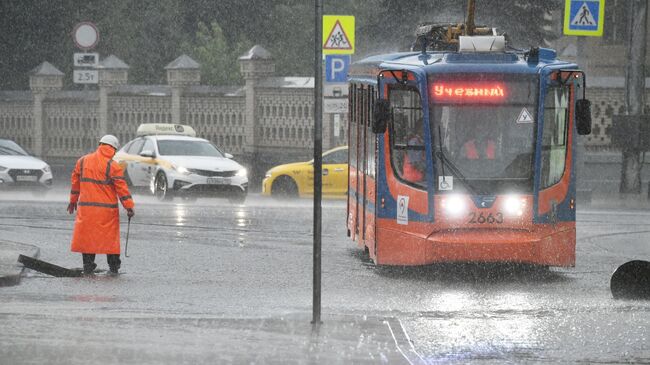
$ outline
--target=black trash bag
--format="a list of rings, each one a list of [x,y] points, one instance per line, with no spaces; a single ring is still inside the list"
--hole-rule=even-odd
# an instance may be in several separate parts
[[[622,265],[617,268],[612,275],[610,282],[610,289],[615,299],[633,299],[650,300],[650,262],[641,260],[633,260]]]

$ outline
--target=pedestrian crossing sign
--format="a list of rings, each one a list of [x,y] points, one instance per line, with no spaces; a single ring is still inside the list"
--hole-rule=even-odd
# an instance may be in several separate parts
[[[593,36],[603,36],[603,31],[605,0],[566,0],[565,5],[564,30],[564,35]]]
[[[323,18],[323,37],[322,44],[323,54],[353,54],[355,46],[355,16],[331,15],[325,15]]]

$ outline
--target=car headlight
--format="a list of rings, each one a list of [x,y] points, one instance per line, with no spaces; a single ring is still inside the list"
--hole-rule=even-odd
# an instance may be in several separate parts
[[[247,170],[244,168],[243,168],[238,171],[237,170],[236,176],[242,177],[246,177],[247,175]]]
[[[185,175],[189,175],[190,174],[190,170],[182,166],[172,165],[172,168],[178,172]]]
[[[45,165],[42,170],[47,173],[51,172],[51,169],[49,165]]]
[[[448,213],[450,216],[457,217],[463,214],[467,208],[465,203],[462,197],[457,195],[450,195],[442,198],[441,204],[446,213]]]
[[[269,178],[273,175],[272,174],[270,170],[265,173],[265,178]]]
[[[0,166],[0,171],[4,171],[8,169],[7,168],[3,166]]]

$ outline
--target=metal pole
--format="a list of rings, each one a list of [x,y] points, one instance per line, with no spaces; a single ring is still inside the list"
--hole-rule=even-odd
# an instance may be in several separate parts
[[[626,76],[625,102],[627,115],[634,116],[640,116],[644,114],[645,96],[645,74],[646,44],[647,0],[631,0],[625,3],[629,5],[628,12],[628,42]],[[622,167],[620,193],[625,194],[641,194],[641,153],[636,145],[622,149]]]
[[[322,212],[321,208],[322,190],[322,43],[322,0],[315,0],[315,41],[314,76],[315,80],[314,85],[314,190],[313,213],[313,315],[312,324],[317,327],[321,322],[321,224]]]
[[[125,257],[129,257],[128,254],[128,247],[130,228],[131,217],[129,215],[128,219],[127,228],[126,240],[125,247]]]
[[[472,36],[474,35],[475,25],[475,0],[469,0],[468,5],[468,13],[465,26],[465,34],[468,36]]]

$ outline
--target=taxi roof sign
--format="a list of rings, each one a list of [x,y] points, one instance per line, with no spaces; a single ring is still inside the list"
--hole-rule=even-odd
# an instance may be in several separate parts
[[[591,36],[603,36],[604,22],[605,0],[566,0],[565,5],[564,28],[564,35]]]
[[[196,131],[191,127],[186,125],[174,124],[152,123],[146,123],[140,125],[137,130],[136,136],[157,135],[180,135],[185,136],[196,137]]]
[[[323,27],[322,31],[323,37],[322,42],[323,54],[354,54],[355,46],[355,17],[347,15],[323,15]]]

